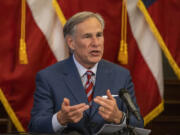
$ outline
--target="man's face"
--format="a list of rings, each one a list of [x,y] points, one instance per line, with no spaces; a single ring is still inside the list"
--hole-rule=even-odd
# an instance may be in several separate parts
[[[103,29],[100,23],[96,18],[92,17],[87,19],[81,23],[76,25],[74,36],[70,36],[67,40],[69,47],[74,51],[74,55],[77,61],[82,65],[87,68],[89,68],[93,67],[96,63],[100,61],[103,55],[104,46],[104,42]]]

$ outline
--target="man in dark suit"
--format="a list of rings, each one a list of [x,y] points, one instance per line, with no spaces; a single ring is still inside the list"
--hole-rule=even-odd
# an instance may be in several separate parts
[[[103,34],[104,26],[104,21],[101,15],[90,12],[81,12],[76,14],[68,20],[63,29],[65,39],[72,55],[67,59],[57,63],[39,72],[36,78],[36,90],[34,96],[34,105],[31,114],[31,120],[29,126],[30,131],[35,132],[52,133],[57,132],[64,133],[62,132],[76,131],[82,134],[88,135],[89,134],[94,134],[98,132],[104,124],[119,125],[126,123],[126,106],[118,96],[119,90],[125,88],[128,90],[134,103],[139,112],[139,109],[136,103],[135,95],[129,71],[119,66],[102,59],[104,47],[104,38]],[[143,127],[143,119],[139,122],[134,116],[130,116],[130,125],[139,127]]]

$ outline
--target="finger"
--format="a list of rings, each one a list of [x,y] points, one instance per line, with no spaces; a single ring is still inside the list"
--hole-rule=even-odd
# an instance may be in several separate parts
[[[70,102],[68,98],[64,98],[63,101],[62,105],[61,106],[61,111],[65,113],[69,112]]]
[[[75,115],[71,117],[71,121],[72,123],[76,123],[80,121],[83,117],[83,114],[78,114],[80,115]]]
[[[83,112],[88,109],[89,109],[89,105],[86,105],[77,110],[80,112]]]
[[[110,91],[109,88],[106,92],[106,94],[108,98],[108,99],[113,100],[114,100],[113,96],[112,96]]]
[[[61,103],[65,106],[70,106],[70,100],[68,98],[64,98],[63,103]]]
[[[95,102],[101,106],[105,107],[106,108],[110,108],[111,107],[111,103],[112,101],[108,99],[106,99],[102,97],[96,96],[98,97],[94,98],[94,102]]]
[[[105,108],[101,106],[99,107],[99,111],[104,112],[105,112]]]
[[[78,109],[74,110],[69,113],[69,116],[73,116],[81,114],[90,107],[87,105],[84,106]]]
[[[101,117],[106,120],[107,120],[108,116],[106,112],[100,111],[97,112],[101,115]]]
[[[113,111],[115,106],[118,106],[116,105],[116,102],[114,102],[115,99],[114,100],[111,100],[111,99],[105,99],[101,97],[96,97],[96,99],[94,99],[95,102],[100,105],[100,107],[102,106],[106,110],[106,113],[107,111],[110,111],[110,112]],[[104,99],[104,100],[103,99]],[[105,100],[105,101],[104,101]]]
[[[101,97],[97,96],[99,97],[94,98],[94,102],[102,106],[106,106],[106,102],[108,102],[105,100],[108,100]]]
[[[79,109],[85,107],[83,106],[88,106],[84,103],[80,103],[82,104],[73,105],[75,106],[70,106],[70,111],[75,111]]]
[[[83,115],[83,112],[89,108],[89,107],[90,106],[86,105],[82,107],[81,108],[70,112],[69,115],[71,117],[80,116],[78,115]]]

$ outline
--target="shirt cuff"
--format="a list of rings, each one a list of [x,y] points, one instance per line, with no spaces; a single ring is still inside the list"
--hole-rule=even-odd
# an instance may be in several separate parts
[[[62,132],[63,129],[67,127],[68,126],[64,126],[60,124],[57,118],[57,113],[55,113],[52,118],[52,125],[54,132]]]
[[[120,123],[121,124],[126,124],[126,115],[123,111],[122,113],[123,113],[122,119]]]

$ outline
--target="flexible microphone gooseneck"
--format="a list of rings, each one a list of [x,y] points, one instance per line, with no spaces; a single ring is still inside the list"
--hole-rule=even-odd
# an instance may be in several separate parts
[[[119,94],[119,96],[125,103],[130,112],[131,112],[136,116],[137,120],[139,120],[140,122],[141,118],[141,117],[138,111],[137,110],[137,109],[134,104],[128,91],[128,89],[127,91],[124,87],[123,89],[120,89]]]

